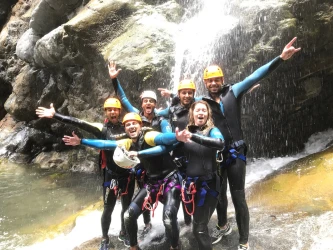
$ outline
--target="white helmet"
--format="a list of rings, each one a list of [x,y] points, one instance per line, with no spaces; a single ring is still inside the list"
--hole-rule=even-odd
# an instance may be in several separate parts
[[[141,162],[140,161],[137,157],[132,157],[132,158],[128,156],[128,152],[124,147],[118,146],[117,146],[114,152],[113,157],[114,162],[120,167],[122,168],[129,169],[134,167]]]
[[[155,100],[157,103],[157,96],[155,92],[150,90],[146,90],[148,91],[143,91],[141,95],[140,96],[141,100],[144,98],[151,98]]]

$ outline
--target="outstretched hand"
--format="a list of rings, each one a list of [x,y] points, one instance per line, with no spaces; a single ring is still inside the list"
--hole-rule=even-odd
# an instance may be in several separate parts
[[[38,107],[36,110],[36,115],[38,115],[38,117],[43,118],[53,118],[55,114],[55,110],[53,106],[53,103],[50,104],[50,109],[49,109],[42,107]]]
[[[64,135],[63,139],[62,139],[65,143],[65,145],[76,146],[76,145],[80,145],[81,143],[81,139],[76,135],[74,131],[72,133],[73,136],[72,137],[70,136]]]
[[[161,96],[165,97],[170,98],[171,94],[171,91],[167,89],[163,88],[158,88],[158,91],[160,91]]]
[[[294,37],[284,48],[280,56],[283,60],[287,60],[292,57],[295,53],[301,50],[301,48],[297,48],[297,49],[291,45],[297,40],[297,37]]]
[[[110,61],[108,65],[108,69],[109,75],[111,79],[117,78],[118,74],[120,73],[121,69],[116,70],[118,69],[116,69],[116,65],[115,61]]]
[[[192,135],[193,134],[189,132],[189,131],[185,129],[181,131],[180,132],[178,127],[177,126],[175,130],[176,138],[177,140],[185,143],[190,142],[190,139]]]

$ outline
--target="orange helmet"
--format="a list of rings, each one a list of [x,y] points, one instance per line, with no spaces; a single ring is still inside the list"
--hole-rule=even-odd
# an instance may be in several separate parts
[[[219,66],[215,65],[210,65],[212,66],[208,66],[204,71],[204,75],[203,78],[204,80],[217,77],[222,77],[224,76],[222,70]]]
[[[178,91],[184,89],[193,89],[195,92],[196,88],[195,83],[190,79],[185,79],[181,81],[178,86]]]
[[[116,108],[121,109],[121,105],[120,101],[116,98],[108,98],[104,103],[104,109],[109,108]]]
[[[140,123],[142,123],[142,120],[139,114],[132,112],[131,113],[127,113],[124,117],[122,123],[124,124],[128,121],[132,120],[137,121]]]

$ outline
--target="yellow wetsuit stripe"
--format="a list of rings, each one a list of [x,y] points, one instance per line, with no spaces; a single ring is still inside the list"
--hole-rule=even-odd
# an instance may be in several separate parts
[[[154,141],[155,137],[159,134],[161,133],[156,131],[155,131],[151,131],[146,133],[144,138],[147,144],[151,146],[156,146],[155,142]]]
[[[132,140],[130,139],[124,139],[117,141],[117,145],[119,146],[123,146],[127,149],[125,150],[129,150],[131,146],[132,142]]]

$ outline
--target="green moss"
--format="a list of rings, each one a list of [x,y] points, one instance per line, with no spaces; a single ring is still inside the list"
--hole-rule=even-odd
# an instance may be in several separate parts
[[[288,29],[294,29],[296,28],[297,20],[296,18],[288,18],[290,19],[285,19],[280,21],[279,24],[279,28],[278,28],[279,30]]]
[[[70,174],[69,173],[65,173],[66,172],[62,173],[54,173],[49,176],[50,179],[53,180],[58,180],[66,177]]]

